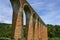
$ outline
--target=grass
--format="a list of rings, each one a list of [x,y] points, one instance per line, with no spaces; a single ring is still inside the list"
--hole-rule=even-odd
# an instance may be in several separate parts
[[[60,40],[60,38],[54,37],[56,38],[50,38],[47,40]]]

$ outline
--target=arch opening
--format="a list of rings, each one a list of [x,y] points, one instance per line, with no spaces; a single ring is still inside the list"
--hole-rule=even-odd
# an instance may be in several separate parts
[[[27,15],[27,13],[31,14],[31,12],[29,6],[25,5],[24,7],[24,11]]]
[[[24,36],[26,40],[27,38],[28,33],[27,35],[28,32],[29,22],[30,19],[29,19],[31,15],[31,13],[30,9],[28,5],[25,5],[24,8],[23,13],[24,19],[23,17],[24,29]]]
[[[24,17],[25,22],[24,20],[24,25],[28,25],[25,23],[27,23],[27,19],[28,21],[31,15],[31,13],[29,8],[26,4],[24,7],[23,13]]]

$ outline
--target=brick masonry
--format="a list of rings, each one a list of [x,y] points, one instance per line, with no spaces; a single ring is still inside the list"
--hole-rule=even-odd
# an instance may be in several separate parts
[[[10,1],[12,5],[13,10],[13,14],[12,27],[12,38],[16,39],[17,40],[19,39],[24,40],[23,26],[23,11],[25,11],[26,17],[26,32],[27,36],[26,34],[26,40],[48,40],[47,29],[46,25],[45,24],[39,16],[30,5],[26,0],[10,0]],[[39,20],[38,21],[38,19],[39,19]]]

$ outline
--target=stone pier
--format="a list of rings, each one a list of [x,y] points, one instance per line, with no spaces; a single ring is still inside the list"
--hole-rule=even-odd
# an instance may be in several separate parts
[[[23,24],[23,13],[24,15],[23,10],[25,12],[26,18],[26,40],[48,40],[47,32],[47,28],[45,23],[44,23],[40,17],[34,10],[26,0],[10,0],[13,10],[13,14],[12,25],[12,38],[16,40],[24,40],[24,32],[23,27],[24,29]]]

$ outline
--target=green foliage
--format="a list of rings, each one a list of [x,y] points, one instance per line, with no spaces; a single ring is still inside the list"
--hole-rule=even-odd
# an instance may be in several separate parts
[[[12,24],[8,24],[0,23],[0,38],[3,37],[7,38],[11,38],[12,28]],[[24,25],[24,37],[26,37],[26,25]],[[19,40],[20,40],[20,39],[19,38]]]
[[[1,24],[0,22],[0,37],[4,37],[11,38],[11,34],[12,28],[11,24]]]
[[[59,25],[55,25],[47,24],[47,29],[48,27],[47,31],[48,29],[48,34],[49,40],[60,40],[60,26]],[[6,24],[0,23],[0,39],[2,37],[11,38],[12,26],[11,24]],[[25,39],[27,34],[26,33],[26,25],[24,25],[24,35]],[[19,38],[19,40],[20,40],[20,39]]]
[[[54,37],[56,38],[50,38],[47,40],[60,40],[60,38]]]
[[[58,25],[52,25],[48,24],[47,26],[48,30],[48,37],[52,38],[53,37],[60,37],[60,26]]]
[[[17,40],[22,40],[20,38]]]

